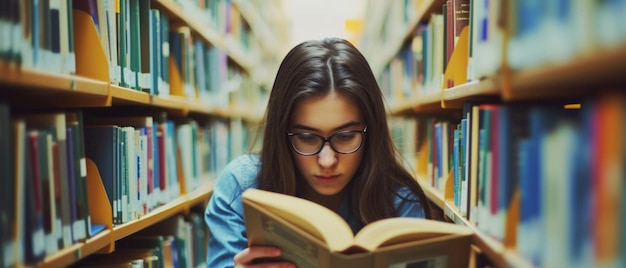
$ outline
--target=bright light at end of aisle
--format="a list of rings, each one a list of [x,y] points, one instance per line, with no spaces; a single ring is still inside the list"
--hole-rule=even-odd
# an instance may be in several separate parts
[[[340,37],[348,40],[358,46],[358,41],[362,27],[363,18],[367,1],[363,0],[283,0],[285,12],[289,17],[290,25],[290,48],[303,41],[313,39],[320,39],[326,37]]]

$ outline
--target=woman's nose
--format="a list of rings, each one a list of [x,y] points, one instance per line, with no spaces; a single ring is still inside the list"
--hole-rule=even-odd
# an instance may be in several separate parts
[[[321,166],[326,167],[330,167],[336,163],[336,153],[333,149],[328,142],[326,142],[323,147],[318,157],[318,162]]]

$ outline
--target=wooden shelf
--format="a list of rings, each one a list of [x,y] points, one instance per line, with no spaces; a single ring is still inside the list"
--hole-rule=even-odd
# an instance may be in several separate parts
[[[180,213],[185,213],[189,211],[189,208],[202,202],[206,202],[212,192],[214,186],[214,182],[211,182],[199,188],[188,194],[179,197],[170,202],[155,209],[146,215],[140,218],[114,227],[113,230],[113,240],[116,241],[133,234],[139,231],[173,216]]]
[[[150,96],[148,93],[143,92],[135,90],[114,85],[111,85],[111,93],[114,103],[127,103],[142,104],[147,105],[151,103]]]
[[[100,251],[111,244],[113,241],[112,230],[106,229],[100,233],[86,241],[81,248],[81,252],[80,257],[89,255]]]
[[[198,100],[190,100],[187,104],[189,105],[187,105],[189,112],[197,113],[202,114],[215,114],[219,113],[219,110],[212,105],[205,103],[202,102]]]
[[[151,95],[145,92],[110,84],[110,70],[107,58],[91,16],[74,8],[72,29],[75,45],[76,75],[62,74],[36,69],[30,69],[22,65],[0,61],[0,99],[7,104],[11,111],[28,111],[43,108],[71,108],[104,107],[103,112],[127,112],[126,108],[150,114],[166,112],[170,115],[184,117],[194,112],[193,118],[217,115],[227,118],[233,116],[254,118],[257,111],[248,111],[231,108],[220,108],[200,101],[178,96]],[[92,223],[106,226],[104,230],[92,237],[48,254],[38,263],[22,264],[26,260],[19,259],[17,266],[42,267],[68,267],[95,253],[109,253],[114,250],[116,241],[122,239],[179,214],[186,214],[194,209],[206,204],[213,191],[215,179],[210,178],[204,179],[201,186],[159,207],[139,218],[117,226],[113,225],[112,209],[103,182],[93,161],[87,157],[85,161],[88,175],[87,182],[89,205],[89,214]],[[255,59],[238,40],[212,28],[200,19],[190,18],[175,0],[151,0],[154,8],[158,8],[170,17],[174,27],[182,25],[189,26],[194,36],[225,52],[232,61],[249,73],[259,67]],[[93,111],[100,112],[100,108]]]
[[[82,244],[78,243],[80,244],[75,244],[64,248],[55,253],[46,255],[43,261],[36,266],[38,267],[63,267],[75,262],[81,258],[81,250]]]
[[[611,49],[599,51],[578,57],[561,64],[557,64],[536,68],[511,72],[510,86],[505,85],[502,93],[503,99],[509,101],[520,100],[569,97],[575,95],[583,95],[595,92],[602,87],[622,86],[626,85],[626,78],[624,70],[626,70],[626,43],[618,47]],[[503,83],[507,82],[507,78],[503,76]]]
[[[187,200],[186,196],[180,196],[172,201],[155,209],[153,211],[142,217],[120,225],[115,226],[113,229],[113,240],[116,241],[126,237],[156,223],[173,216],[184,211],[185,203]]]
[[[202,186],[194,190],[193,192],[189,193],[185,196],[187,198],[185,212],[188,212],[191,207],[201,204],[205,203],[209,199],[211,195],[216,182],[216,178],[210,178],[203,180],[207,182]]]
[[[172,0],[152,0],[152,3],[158,8],[165,12],[170,18],[172,25],[176,25],[176,24],[189,26],[194,34],[202,38],[206,42],[227,52],[228,56],[234,60],[237,64],[250,73],[256,65],[255,61],[245,53],[243,47],[237,41],[229,41],[228,38],[224,38],[223,35],[210,27],[194,19],[187,14],[179,4]]]
[[[58,252],[47,255],[43,261],[35,265],[37,267],[64,267],[73,264],[80,260],[85,256],[98,252],[116,241],[122,239],[161,221],[180,213],[184,213],[188,212],[190,207],[200,204],[207,201],[211,194],[214,186],[214,180],[210,180],[207,184],[186,195],[182,195],[171,202],[157,208],[143,217],[115,227],[111,230],[105,230],[93,237],[83,242],[78,243],[62,249]]]
[[[19,69],[18,67],[10,66],[4,63],[0,63],[0,83],[3,89],[9,86],[41,89],[39,90],[53,91],[54,93],[63,92],[75,92],[94,95],[105,96],[108,94],[108,83],[104,81],[99,81],[92,79],[73,75],[49,73],[37,70]]]
[[[37,70],[19,69],[19,67],[11,66],[0,62],[0,94],[5,95],[16,103],[20,103],[44,107],[101,107],[110,105],[109,90],[108,83],[88,78],[72,75],[49,73]]]
[[[251,29],[255,34],[260,44],[263,49],[264,54],[271,55],[271,58],[279,62],[282,58],[283,50],[279,49],[281,46],[272,31],[271,27],[267,25],[263,19],[259,15],[257,11],[255,11],[255,7],[251,4],[249,0],[233,0],[232,2],[237,6],[241,14],[248,23]]]
[[[474,242],[496,267],[535,267],[521,256],[513,249],[505,248],[503,244],[490,236],[486,234],[460,214],[459,209],[453,204],[451,200],[445,200],[442,192],[436,189],[428,183],[425,179],[419,178],[418,182],[424,182],[420,184],[427,198],[444,212],[444,215],[457,224],[470,227],[474,233]]]
[[[385,66],[395,56],[402,46],[404,42],[410,35],[413,31],[416,25],[422,20],[426,20],[430,17],[430,13],[437,11],[437,6],[439,10],[445,1],[441,0],[423,0],[418,9],[408,21],[402,27],[402,29],[398,30],[396,35],[388,39],[382,48],[375,48],[374,52],[370,49],[367,54],[372,55],[371,64],[374,74],[377,75],[381,73]],[[377,14],[374,26],[379,30],[382,26],[382,20],[386,15],[382,14],[380,19]]]
[[[442,112],[446,109],[461,109],[464,102],[486,100],[502,100],[507,102],[533,100],[543,100],[559,98],[581,98],[607,88],[622,86],[626,85],[626,77],[623,72],[626,68],[626,44],[613,49],[582,56],[565,63],[526,70],[522,70],[484,79],[480,81],[472,81],[452,88],[446,89],[441,92],[434,91],[427,93],[421,93],[410,99],[390,103],[389,111],[390,115],[400,115],[412,113],[433,113]]]
[[[471,81],[467,83],[457,86],[450,88],[444,90],[443,95],[443,99],[445,104],[461,103],[469,100],[475,98],[486,96],[499,96],[501,92],[498,80],[493,78],[489,78],[479,81]]]
[[[189,111],[188,104],[189,100],[181,96],[172,96],[150,95],[150,102],[152,106],[163,108],[167,110],[169,114],[180,116],[184,116],[188,115]]]

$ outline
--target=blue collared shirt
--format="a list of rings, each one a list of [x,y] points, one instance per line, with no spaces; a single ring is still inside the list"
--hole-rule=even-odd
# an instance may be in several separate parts
[[[244,219],[243,205],[241,195],[247,188],[257,188],[256,177],[259,171],[260,164],[258,155],[249,154],[237,157],[226,166],[220,175],[214,189],[205,212],[205,220],[210,230],[207,257],[207,267],[234,267],[233,259],[236,254],[247,248],[247,240]],[[414,217],[421,218],[425,217],[423,206],[419,201],[407,202],[400,197],[396,197],[394,203],[400,217]],[[354,233],[363,228],[359,221],[352,216],[345,201],[337,213],[348,222]],[[401,188],[398,192],[399,196],[406,197],[410,200],[419,200],[406,188]]]

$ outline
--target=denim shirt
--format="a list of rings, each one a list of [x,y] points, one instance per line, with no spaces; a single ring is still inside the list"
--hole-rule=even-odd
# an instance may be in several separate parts
[[[207,267],[234,267],[233,259],[235,255],[248,247],[244,220],[243,205],[241,195],[247,188],[257,188],[256,177],[259,171],[260,165],[258,155],[249,154],[240,156],[231,161],[224,169],[220,175],[214,189],[205,212],[205,221],[210,230],[207,257]],[[424,210],[420,201],[408,202],[399,197],[395,197],[394,203],[400,217],[410,217],[425,218]],[[357,232],[363,227],[357,219],[351,215],[345,200],[337,213],[350,225],[353,232]],[[411,200],[419,200],[406,187],[398,190],[398,196],[407,197]]]

